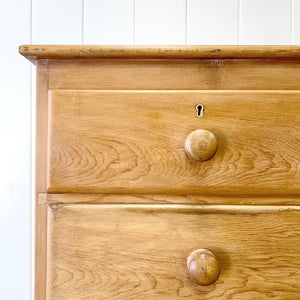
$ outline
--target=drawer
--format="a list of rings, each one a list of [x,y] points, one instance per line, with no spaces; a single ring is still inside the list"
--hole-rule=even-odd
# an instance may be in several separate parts
[[[50,94],[48,168],[48,192],[117,193],[204,194],[235,195],[277,195],[294,196],[300,194],[300,93],[295,91],[111,91],[51,90]],[[213,133],[217,142],[217,151],[211,159],[200,162],[186,154],[185,145],[188,135],[198,129],[204,129]],[[199,103],[203,109],[195,109]],[[199,112],[204,114],[198,117]]]
[[[211,59],[140,59],[136,60],[128,59],[80,59],[76,60],[64,59],[53,59],[49,60],[49,89],[112,90],[118,89],[121,90],[288,90],[299,89],[300,75],[300,60],[282,59],[277,60],[271,59],[217,59],[212,57]]]
[[[82,205],[62,205],[49,208],[47,299],[196,299],[299,299],[300,265],[300,211],[298,207],[212,206],[171,205]],[[190,272],[187,267],[187,258],[195,249],[210,249],[219,263],[220,275],[216,282],[206,286],[200,285],[190,279]]]

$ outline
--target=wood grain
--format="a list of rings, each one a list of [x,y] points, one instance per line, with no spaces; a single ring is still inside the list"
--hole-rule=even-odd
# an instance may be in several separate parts
[[[300,205],[300,197],[288,197],[284,196],[276,197],[265,197],[267,196],[260,197],[256,196],[252,197],[248,196],[240,197],[235,197],[223,195],[219,196],[215,196],[209,195],[209,196],[193,194],[195,195],[164,195],[142,194],[87,194],[69,193],[53,194],[41,193],[39,195],[40,203],[48,203],[49,205],[62,204],[124,204],[128,203],[135,204],[185,204],[212,205],[242,205],[243,208],[246,205],[253,205],[257,206],[262,205],[273,205],[277,207],[281,206]]]
[[[276,211],[256,210],[242,215],[231,213],[207,213],[197,206],[171,205],[152,206],[126,205],[63,205],[54,209],[49,208],[49,234],[47,299],[194,299],[298,299],[300,294],[298,285],[300,280],[299,270],[300,266],[300,211]],[[186,260],[191,251],[199,248],[209,249],[215,254],[221,265],[221,275],[216,283],[207,287],[201,287],[190,280],[186,266]]]
[[[37,65],[37,106],[35,235],[35,299],[77,299],[299,299],[300,236],[300,183],[299,179],[300,125],[300,46],[87,46],[23,45],[19,52]],[[185,258],[197,248],[206,248],[213,251],[221,263],[221,278],[212,286],[199,288],[188,277]],[[212,161],[195,164],[184,152],[184,142],[189,132],[199,128],[209,129],[217,135],[219,149]],[[204,118],[196,118],[195,106],[198,102],[204,104]],[[52,89],[50,108],[48,120],[48,89]],[[47,190],[63,194],[47,194]],[[217,92],[203,90],[222,90]]]
[[[170,46],[131,46],[81,45],[21,45],[19,48],[19,52],[26,57],[31,59],[52,58],[66,58],[70,59],[87,58],[273,58],[300,58],[300,46]]]
[[[287,89],[300,89],[300,60],[278,60],[266,59],[262,60],[238,59],[203,59],[175,60],[165,59],[161,60],[153,59],[143,60],[125,59],[94,59],[66,60],[52,59],[49,63],[49,74],[50,72],[49,85],[50,89],[91,89],[108,90],[112,89],[121,90],[133,89],[186,90],[197,90],[201,89],[210,90],[222,90],[245,89],[249,90],[270,89],[274,90]]]
[[[167,91],[163,92],[145,91],[70,91],[59,90],[51,92],[49,146],[48,192],[55,193],[69,192],[82,193],[132,193],[171,194],[260,195],[300,196],[300,167],[299,163],[300,151],[300,93],[296,91],[251,91],[193,92]],[[206,129],[214,133],[218,141],[218,149],[213,158],[205,162],[197,162],[186,155],[184,148],[185,140],[189,133],[197,129]],[[198,102],[204,105],[204,118],[197,118],[195,107]]]
[[[47,188],[47,151],[48,147],[47,143],[48,129],[48,60],[39,60],[37,63],[37,78],[36,83],[37,87],[36,98],[36,148],[35,183],[35,255],[34,253],[35,260],[34,264],[35,268],[34,274],[35,286],[35,300],[42,300],[46,299],[46,281],[47,243],[47,204],[39,202],[39,193],[45,192]]]

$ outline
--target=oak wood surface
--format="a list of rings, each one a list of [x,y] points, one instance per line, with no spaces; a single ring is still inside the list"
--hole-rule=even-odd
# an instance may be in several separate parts
[[[72,59],[77,58],[273,58],[300,58],[300,46],[213,46],[175,46],[171,45],[161,46],[136,46],[90,45],[21,45],[19,48],[19,52],[26,57],[31,59],[52,58],[67,58]]]
[[[48,60],[39,60],[37,63],[37,76],[36,85],[37,89],[36,94],[36,143],[35,186],[35,250],[34,254],[35,260],[34,264],[35,268],[34,272],[35,290],[34,294],[35,300],[46,300],[46,281],[47,243],[47,204],[39,202],[39,193],[45,192],[47,188],[47,160],[48,120]]]
[[[89,194],[69,193],[53,194],[41,193],[39,195],[40,203],[57,204],[124,204],[128,203],[137,204],[187,204],[210,205],[257,205],[255,206],[264,205],[284,206],[293,205],[300,205],[300,197],[291,197],[281,196],[277,197],[255,196],[234,197],[226,195],[216,196],[209,195],[209,196],[193,194],[195,195],[164,195],[142,194]]]
[[[46,281],[48,299],[260,299],[299,299],[299,206],[300,202],[299,185],[299,91],[290,92],[282,90],[300,90],[300,46],[126,46],[69,46],[25,45],[20,47],[20,53],[37,65],[37,106],[35,235],[35,300],[46,300]],[[221,140],[221,155],[217,160],[219,167],[209,165],[204,168],[194,167],[184,154],[184,140],[189,132],[198,128],[199,120],[195,118],[190,124],[190,105],[200,103],[198,90],[222,90],[219,94],[203,93],[209,101],[209,110],[205,105],[205,118],[200,118],[208,128],[218,123],[217,137]],[[214,285],[200,290],[188,278],[186,258],[190,252],[201,247],[206,247],[214,252],[221,261],[221,280]],[[88,90],[72,92],[72,102],[67,91],[63,91],[62,113],[57,115],[53,125],[51,113],[48,124],[48,89]],[[153,90],[154,98],[150,91],[132,92],[129,97],[115,96],[124,93],[107,91],[91,100],[96,95],[89,90]],[[125,100],[134,106],[140,117],[129,118]],[[186,176],[209,176],[204,180],[185,183]],[[174,94],[165,103],[165,94],[154,90],[174,90]],[[179,177],[179,181],[174,183],[160,175],[164,169],[169,177]],[[188,101],[182,96],[186,92],[177,90],[196,90]],[[223,90],[278,90],[278,93],[270,91],[244,92]],[[139,175],[132,180],[125,177],[131,173],[131,167]],[[47,237],[50,252],[47,279]],[[219,106],[216,116],[211,119],[211,110]],[[47,233],[47,206],[51,222]],[[229,138],[221,133],[224,128],[230,132]],[[49,176],[61,167],[54,180]],[[49,146],[47,124],[51,133]],[[108,130],[106,135],[100,135],[103,129]],[[116,124],[120,117],[124,124]],[[103,158],[99,169],[98,158]],[[63,194],[46,194],[51,191]]]
[[[69,192],[84,193],[129,193],[174,194],[265,195],[300,196],[300,167],[299,163],[300,151],[300,93],[296,91],[213,91],[207,92],[167,91],[163,92],[145,91],[77,91],[57,90],[51,92],[49,142],[48,192],[55,193]],[[204,162],[198,162],[188,157],[184,149],[185,140],[189,133],[197,129],[205,129],[214,133],[218,142],[218,149],[213,158]],[[204,118],[197,118],[195,107],[198,102],[204,105]]]
[[[188,60],[168,59],[135,60],[131,59],[124,60],[118,59],[98,59],[64,60],[53,59],[49,61],[49,85],[50,89],[98,89],[105,90],[114,89],[118,90],[127,89],[132,89],[195,90],[203,89],[214,90],[220,90],[245,89],[249,90],[268,89],[276,90],[285,89],[300,89],[300,60],[276,60],[268,59],[258,60],[240,59],[236,60],[224,59],[192,59]]]
[[[270,212],[261,207],[241,215],[232,212],[210,213],[197,206],[170,205],[81,205],[58,205],[49,209],[49,227],[47,299],[202,299],[299,299],[300,263],[300,213],[299,208],[292,211],[278,211],[272,206]],[[186,263],[186,259],[191,252],[199,247],[211,250],[220,262],[221,270],[220,278],[215,284],[205,287],[198,286],[189,279]]]

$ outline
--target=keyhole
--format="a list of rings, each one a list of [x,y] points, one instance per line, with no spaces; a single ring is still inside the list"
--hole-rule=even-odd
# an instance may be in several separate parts
[[[197,113],[197,117],[203,117],[203,109],[204,111],[203,106],[202,104],[197,104],[196,107]]]

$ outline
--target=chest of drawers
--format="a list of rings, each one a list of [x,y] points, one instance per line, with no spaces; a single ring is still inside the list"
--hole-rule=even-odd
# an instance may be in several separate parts
[[[35,63],[37,68],[36,209],[35,245],[35,299],[44,299],[299,299],[300,295],[300,104],[300,47],[207,47],[201,46],[161,47],[61,46],[23,45],[19,52]]]

